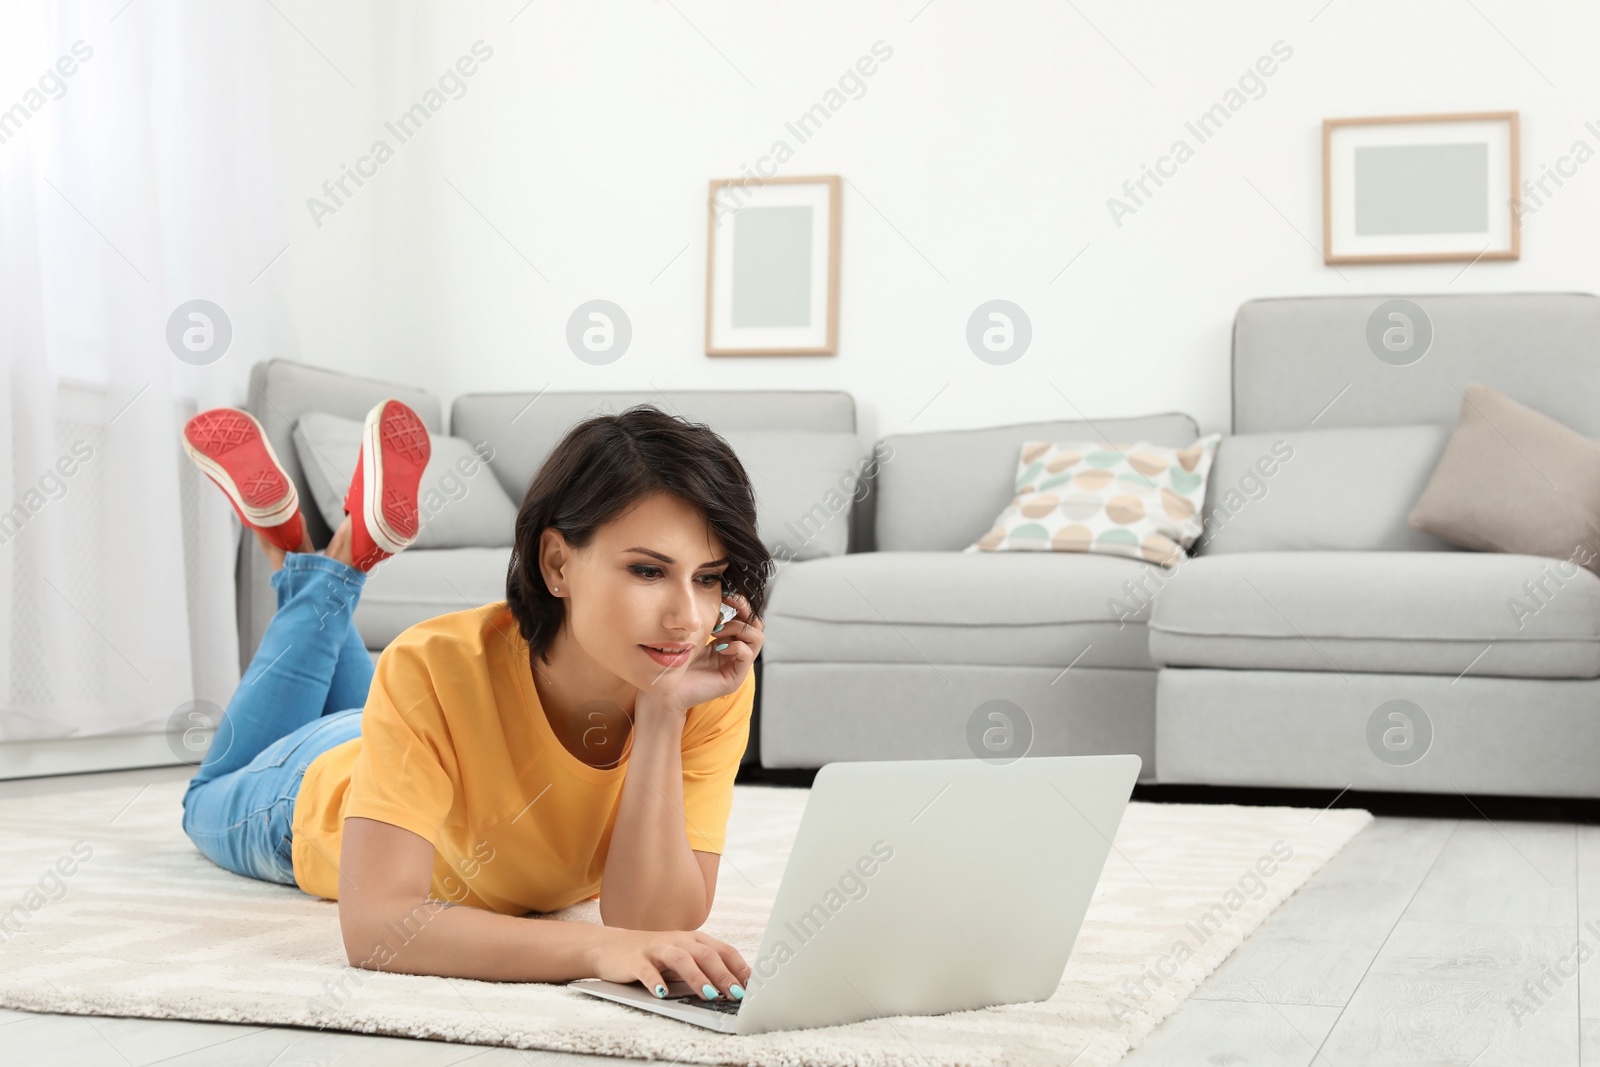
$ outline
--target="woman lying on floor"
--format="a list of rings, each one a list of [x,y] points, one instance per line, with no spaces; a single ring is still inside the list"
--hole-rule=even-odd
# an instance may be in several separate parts
[[[518,514],[504,600],[415,624],[390,643],[374,666],[351,620],[369,570],[417,538],[419,484],[431,450],[423,421],[406,405],[387,399],[367,415],[359,463],[343,505],[347,515],[323,553],[312,550],[295,489],[253,417],[234,408],[204,411],[185,426],[184,447],[206,474],[222,487],[274,565],[275,614],[184,797],[183,828],[202,853],[227,870],[337,900],[344,948],[352,966],[409,973],[511,981],[637,980],[663,997],[667,978],[682,979],[707,997],[741,997],[751,969],[734,947],[698,931],[711,909],[735,777],[748,736],[770,556],[757,534],[754,492],[739,460],[715,433],[645,405],[572,428],[531,482]],[[598,897],[603,925],[526,918]]]

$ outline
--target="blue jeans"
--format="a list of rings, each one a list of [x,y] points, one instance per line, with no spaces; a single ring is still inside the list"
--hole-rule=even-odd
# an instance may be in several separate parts
[[[212,742],[183,796],[183,828],[200,852],[225,869],[257,879],[295,885],[291,855],[293,806],[306,768],[319,753],[360,735],[361,714],[373,675],[373,663],[351,620],[367,574],[327,556],[291,552],[270,579],[277,595],[277,610],[217,729]]]

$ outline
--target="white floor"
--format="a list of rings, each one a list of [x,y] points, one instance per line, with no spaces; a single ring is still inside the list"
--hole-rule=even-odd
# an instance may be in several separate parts
[[[1280,910],[1124,1063],[1128,1067],[1206,1064],[1344,1067],[1408,1064],[1600,1066],[1600,935],[1581,926],[1590,920],[1600,932],[1600,827],[1555,823],[1381,817]],[[131,1067],[216,1064],[245,1067],[384,1063],[404,1067],[470,1063],[484,1067],[619,1063],[635,1061],[284,1028],[0,1011],[0,1058],[4,1063]],[[0,797],[189,777],[188,767],[0,782]]]

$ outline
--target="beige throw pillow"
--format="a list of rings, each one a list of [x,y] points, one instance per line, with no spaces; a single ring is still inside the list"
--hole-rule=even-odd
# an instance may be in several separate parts
[[[1593,570],[1600,566],[1600,444],[1484,385],[1468,384],[1458,422],[1423,493],[1407,520],[1412,526],[1463,548],[1566,559]]]

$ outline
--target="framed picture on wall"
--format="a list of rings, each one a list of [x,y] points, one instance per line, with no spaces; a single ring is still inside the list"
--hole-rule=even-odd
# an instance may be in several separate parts
[[[836,355],[838,327],[841,181],[838,175],[760,179],[723,179],[710,182],[708,209],[706,355]]]
[[[1458,260],[1514,260],[1520,257],[1520,231],[1513,205],[1519,182],[1519,131],[1517,111],[1329,119],[1323,121],[1323,225],[1324,259],[1327,264],[1406,263]]]

